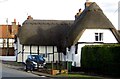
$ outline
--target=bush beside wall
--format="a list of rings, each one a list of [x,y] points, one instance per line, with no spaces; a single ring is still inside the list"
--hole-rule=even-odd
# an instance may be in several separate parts
[[[93,46],[89,45],[91,46],[86,46],[82,48],[82,53],[81,64],[81,68],[85,71],[99,73],[109,75],[120,75],[120,45],[118,44],[114,44],[110,45],[95,45]]]

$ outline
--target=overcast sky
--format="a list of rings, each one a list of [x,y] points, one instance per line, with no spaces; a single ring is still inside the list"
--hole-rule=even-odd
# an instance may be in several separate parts
[[[8,18],[9,24],[14,20],[15,17],[18,23],[19,22],[21,24],[25,21],[28,15],[30,15],[35,19],[44,19],[61,20],[74,20],[74,16],[78,11],[80,8],[84,9],[84,4],[86,0],[0,0],[0,24],[6,24],[6,18]],[[96,2],[102,9],[103,11],[113,24],[118,30],[118,4],[119,0],[91,0],[92,2]]]

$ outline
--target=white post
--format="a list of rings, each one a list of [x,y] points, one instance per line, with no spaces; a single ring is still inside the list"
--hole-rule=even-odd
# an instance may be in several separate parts
[[[6,56],[10,55],[9,54],[9,37],[8,24],[8,18],[6,19],[7,27],[7,47]]]

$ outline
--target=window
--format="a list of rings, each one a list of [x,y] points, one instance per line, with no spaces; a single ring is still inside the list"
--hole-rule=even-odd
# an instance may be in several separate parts
[[[103,41],[103,33],[95,33],[95,41]]]
[[[99,41],[103,41],[103,33],[99,33]]]

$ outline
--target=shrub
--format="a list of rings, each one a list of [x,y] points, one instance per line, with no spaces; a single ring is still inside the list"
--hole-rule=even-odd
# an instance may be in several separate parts
[[[115,75],[120,75],[120,68],[119,70],[120,64],[120,44],[109,44],[105,45],[94,45],[84,46],[82,49],[81,65],[81,68],[86,71],[91,72],[100,73],[109,75],[113,75],[117,76]]]

